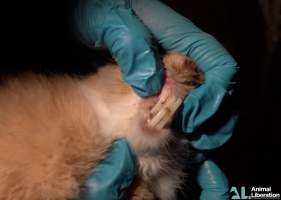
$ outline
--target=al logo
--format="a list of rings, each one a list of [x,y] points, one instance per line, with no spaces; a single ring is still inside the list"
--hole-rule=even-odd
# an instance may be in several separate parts
[[[234,186],[232,186],[230,190],[230,196],[231,198],[229,199],[250,199],[250,196],[247,196],[246,193],[246,187],[244,186],[239,187],[241,188]]]

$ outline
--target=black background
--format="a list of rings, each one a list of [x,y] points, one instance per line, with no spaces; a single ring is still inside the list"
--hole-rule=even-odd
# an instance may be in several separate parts
[[[280,152],[279,154],[281,114],[280,104],[281,88],[280,74],[281,62],[281,44],[277,44],[271,56],[265,48],[265,32],[266,28],[262,13],[257,0],[237,0],[233,1],[215,0],[211,1],[195,0],[191,1],[177,0],[164,1],[173,8],[190,19],[203,30],[215,36],[237,60],[241,68],[237,78],[238,85],[235,98],[238,105],[240,117],[232,139],[223,147],[214,151],[214,159],[226,173],[232,186],[272,186],[273,192],[280,192]],[[51,0],[38,2],[14,1],[1,3],[1,36],[0,41],[1,51],[0,55],[1,61],[1,74],[30,69],[41,71],[72,72],[78,72],[91,71],[95,65],[104,61],[104,54],[88,49],[75,40],[71,32],[71,1],[58,1]]]

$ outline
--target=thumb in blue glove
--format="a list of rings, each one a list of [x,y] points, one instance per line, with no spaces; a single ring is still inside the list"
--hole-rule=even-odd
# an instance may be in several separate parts
[[[118,199],[122,199],[126,195],[126,191],[128,187],[132,184],[135,173],[135,165],[134,154],[130,147],[125,139],[121,139],[114,142],[110,153],[102,163],[98,165],[91,174],[86,181],[85,188],[82,192],[79,199],[82,200],[91,200],[96,199],[103,200]]]
[[[200,200],[225,200],[229,199],[229,186],[228,181],[221,169],[212,161],[210,160],[206,160],[198,167],[196,177],[197,175],[197,181],[199,184],[202,190],[202,192],[200,196]]]

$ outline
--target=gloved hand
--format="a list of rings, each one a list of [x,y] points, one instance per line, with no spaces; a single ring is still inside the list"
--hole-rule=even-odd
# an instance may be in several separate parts
[[[179,111],[176,120],[182,131],[191,137],[193,146],[197,149],[204,150],[212,149],[220,146],[226,142],[231,136],[234,125],[237,117],[231,113],[227,115],[220,113],[226,113],[221,111],[222,105],[231,95],[232,78],[238,68],[236,62],[220,44],[211,36],[203,32],[185,18],[181,16],[157,0],[85,0],[80,2],[76,14],[77,29],[80,37],[86,44],[98,47],[103,45],[107,46],[120,66],[125,80],[129,83],[138,94],[142,96],[147,96],[155,94],[161,88],[162,80],[162,71],[158,62],[156,49],[151,41],[152,35],[166,51],[175,51],[180,52],[192,58],[204,73],[205,79],[205,83],[195,90],[186,98],[182,107]],[[227,188],[227,181],[213,181],[225,179],[224,175],[214,163],[210,161],[206,162],[211,164],[207,165],[202,162],[202,167],[199,166],[198,177],[199,184],[203,189],[201,199],[206,199],[204,195],[209,188]],[[208,190],[215,196],[223,196],[220,190]],[[109,187],[108,193],[112,193],[111,189],[118,192],[118,187]],[[102,182],[94,184],[104,185]],[[124,182],[118,185],[126,185]],[[134,11],[138,17],[134,16]],[[117,173],[113,177],[118,177]],[[124,178],[125,182],[128,178]],[[118,199],[117,195],[114,199]]]
[[[113,145],[110,153],[107,157],[92,173],[88,178],[85,185],[85,188],[80,195],[80,200],[96,200],[94,199],[103,200],[110,200],[121,199],[126,195],[126,190],[133,181],[134,176],[136,172],[135,167],[134,153],[132,151],[130,147],[125,139],[121,139],[113,143]]]
[[[97,48],[106,45],[110,52],[121,68],[123,78],[133,88],[135,92],[141,96],[149,96],[157,93],[160,89],[162,85],[163,73],[162,67],[160,66],[156,48],[152,42],[151,34],[149,32],[143,24],[134,14],[130,7],[130,2],[127,0],[80,0],[75,13],[76,31],[80,39],[89,46],[95,47]]]

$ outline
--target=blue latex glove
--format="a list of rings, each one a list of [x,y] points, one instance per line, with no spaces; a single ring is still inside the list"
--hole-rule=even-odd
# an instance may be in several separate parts
[[[200,197],[200,200],[227,200],[230,198],[229,195],[229,185],[228,181],[226,177],[222,171],[214,162],[210,160],[202,153],[198,153],[193,160],[192,160],[187,163],[191,170],[191,171],[195,176],[198,183],[202,190]]]
[[[156,40],[166,51],[177,51],[189,56],[192,58],[205,74],[205,83],[200,87],[192,92],[185,100],[182,109],[178,112],[177,121],[180,125],[183,132],[192,137],[192,143],[195,148],[203,150],[212,149],[218,147],[226,142],[231,136],[234,125],[236,120],[236,116],[224,116],[222,120],[216,120],[222,122],[211,128],[206,127],[206,122],[212,121],[218,114],[223,100],[231,96],[231,88],[232,84],[231,80],[238,68],[236,63],[223,47],[211,36],[203,32],[195,26],[189,21],[158,1],[154,0],[134,0],[130,1],[122,0],[87,0],[81,1],[77,9],[76,21],[78,26],[78,32],[81,39],[88,45],[98,47],[105,45],[109,48],[113,56],[121,67],[124,78],[134,89],[139,95],[144,96],[155,94],[161,86],[162,80],[162,72],[157,61],[157,56],[155,48],[151,41],[151,36],[143,24],[149,29]],[[206,161],[207,165],[203,163],[198,172],[198,180],[201,187],[203,189],[201,199],[203,199],[206,192],[213,193],[213,196],[221,196],[223,198],[222,190],[218,189],[208,190],[208,188],[227,188],[227,181],[220,181],[225,179],[224,175],[214,163],[210,161]],[[108,187],[108,193],[112,193],[113,190],[119,191],[113,187]],[[136,15],[141,19],[142,23],[134,16],[131,7],[135,11]],[[121,179],[120,185],[126,185]],[[95,184],[103,185],[103,181]],[[129,177],[123,177],[125,182]],[[129,160],[127,164],[132,164]],[[114,177],[119,177],[116,173]],[[126,163],[125,157],[122,157]],[[118,195],[117,197],[111,199],[118,199]]]
[[[130,2],[126,0],[80,0],[76,12],[75,20],[76,22],[76,31],[80,39],[89,46],[96,47],[101,47],[106,45],[113,57],[121,67],[123,78],[125,80],[131,85],[135,92],[141,96],[149,96],[157,93],[160,89],[162,85],[163,71],[158,59],[156,49],[152,42],[150,33],[146,28],[134,14],[130,8]]]
[[[126,190],[133,180],[134,176],[136,172],[134,162],[135,164],[134,155],[130,147],[125,139],[120,139],[113,144],[112,149],[110,153],[107,157],[92,173],[88,178],[85,185],[85,190],[81,193],[80,198],[82,200],[110,200],[121,199],[125,196]]]
[[[229,193],[229,186],[228,181],[221,169],[212,161],[210,160],[206,160],[198,167],[196,175],[198,183],[202,190],[200,197],[201,200],[227,200],[230,198]]]

